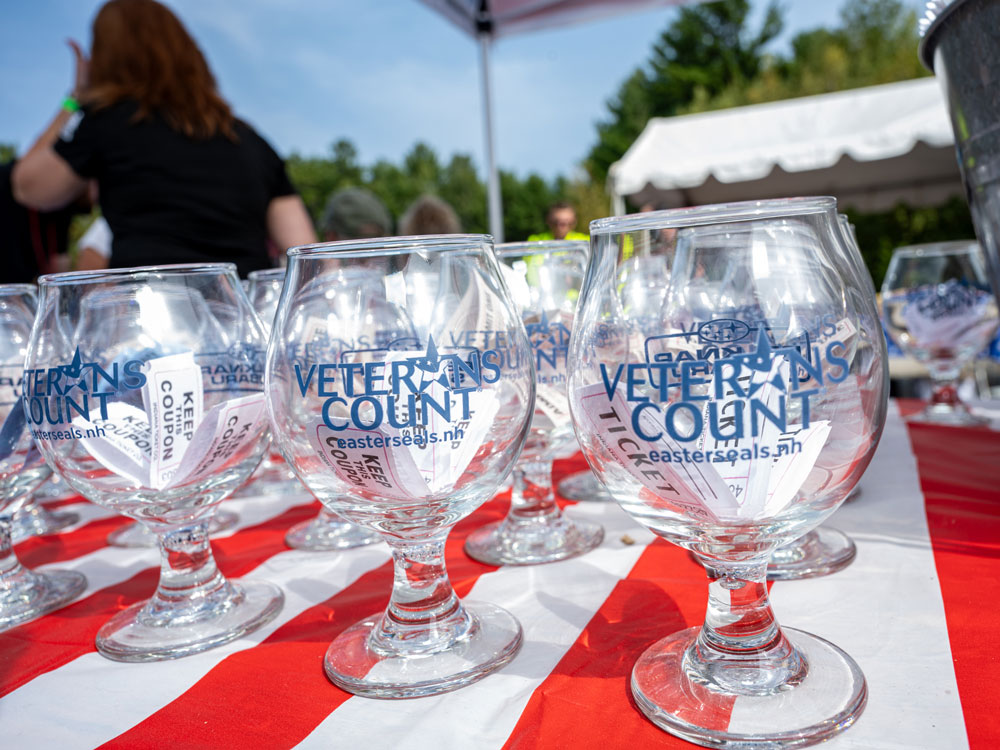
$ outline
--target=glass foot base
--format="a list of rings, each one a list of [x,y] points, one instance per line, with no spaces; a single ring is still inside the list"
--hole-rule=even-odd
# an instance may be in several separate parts
[[[347,522],[331,519],[327,515],[321,514],[311,520],[295,525],[285,534],[285,542],[290,548],[314,551],[327,551],[347,549],[363,546],[383,541],[383,537],[378,533]]]
[[[11,521],[11,536],[15,543],[32,536],[52,534],[56,533],[79,522],[81,516],[74,512],[50,512],[37,503],[29,503],[15,514]]]
[[[591,471],[587,470],[569,475],[558,483],[558,492],[560,496],[568,500],[591,502],[614,502],[612,497]]]
[[[39,501],[61,500],[74,497],[78,494],[71,488],[60,478],[56,475],[52,475],[49,481],[43,483],[33,494],[34,500]]]
[[[550,517],[544,522],[511,524],[506,520],[486,525],[469,534],[465,543],[465,551],[472,558],[491,565],[525,565],[547,563],[578,556],[597,547],[604,538],[604,530],[600,525],[580,520],[570,520],[561,514],[554,518]]]
[[[49,570],[43,573],[22,569],[21,579],[11,588],[0,593],[0,632],[62,607],[69,603],[84,591],[87,582],[84,575],[75,571],[63,570]]]
[[[686,653],[700,631],[695,627],[675,634],[656,643],[644,652],[632,669],[631,692],[640,711],[661,729],[693,743],[709,747],[744,750],[801,747],[825,741],[849,727],[863,711],[867,700],[867,686],[861,670],[850,656],[824,639],[793,629],[783,629],[785,636],[799,652],[806,665],[793,682],[775,686],[767,693],[753,688],[752,694],[738,695],[721,691],[717,685],[692,670]],[[748,667],[748,684],[759,685],[754,667]]]
[[[383,615],[375,615],[347,629],[331,643],[324,660],[324,669],[329,679],[339,687],[354,694],[376,698],[413,698],[448,692],[477,681],[510,662],[520,649],[523,637],[521,627],[516,618],[504,609],[488,603],[462,602],[472,622],[464,634],[433,652],[416,655],[383,652],[372,648],[370,636]]]
[[[767,568],[767,579],[772,580],[793,580],[823,576],[842,570],[855,559],[857,552],[855,544],[847,535],[835,529],[821,526],[817,528],[790,544],[779,547],[773,553]]]
[[[269,496],[303,493],[304,488],[294,475],[289,475],[288,470],[277,472],[269,472],[259,475],[255,475],[249,482],[238,489],[228,499],[235,499],[271,495]]]
[[[109,534],[106,540],[110,546],[133,548],[158,547],[157,536],[143,524],[135,522],[119,528]],[[209,536],[224,532],[236,526],[240,517],[234,512],[220,509],[216,511],[208,524]]]
[[[936,404],[930,403],[922,411],[907,417],[907,421],[956,426],[981,426],[989,424],[990,420],[972,414],[968,407],[963,403],[951,404],[942,403]]]
[[[146,611],[149,600],[135,604],[120,612],[102,626],[97,635],[96,643],[99,653],[112,660],[126,662],[150,662],[177,658],[208,650],[250,633],[271,621],[282,609],[284,596],[280,588],[270,583],[254,581],[228,581],[230,595],[208,608],[184,609],[179,607],[177,611],[159,611],[154,614]]]

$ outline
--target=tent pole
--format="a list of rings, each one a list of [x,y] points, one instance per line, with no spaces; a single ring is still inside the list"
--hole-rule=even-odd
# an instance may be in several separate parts
[[[487,188],[489,227],[496,243],[504,243],[503,218],[499,174],[495,159],[491,78],[490,71],[490,50],[493,36],[487,31],[481,31],[478,36],[480,44],[480,57],[482,81],[484,134],[487,165]]]

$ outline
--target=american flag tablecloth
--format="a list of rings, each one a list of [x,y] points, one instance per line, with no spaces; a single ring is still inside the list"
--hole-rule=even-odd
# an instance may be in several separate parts
[[[68,502],[83,518],[80,525],[61,534],[22,542],[16,549],[27,565],[73,568],[86,573],[90,585],[78,602],[0,635],[0,748],[172,747],[185,748],[584,748],[692,747],[650,725],[629,703],[628,678],[633,661],[649,643],[703,619],[707,590],[705,575],[686,553],[636,525],[614,504],[578,503],[567,512],[605,524],[603,546],[581,558],[543,566],[495,568],[472,561],[461,550],[466,533],[506,512],[502,496],[461,522],[448,541],[448,568],[459,595],[498,603],[516,614],[525,628],[525,645],[515,660],[502,671],[457,692],[418,700],[382,701],[353,697],[330,684],[320,663],[332,637],[364,616],[385,607],[391,583],[389,552],[382,544],[338,553],[308,553],[286,549],[282,537],[289,527],[312,516],[319,506],[304,495],[228,501],[241,518],[238,528],[212,543],[224,574],[270,580],[283,586],[287,601],[277,620],[249,637],[193,657],[151,664],[124,664],[108,661],[94,651],[94,634],[112,613],[152,594],[158,574],[157,551],[109,548],[105,536],[127,521],[77,499]],[[1000,744],[1000,477],[1000,432],[906,424],[893,403],[879,452],[861,483],[862,497],[842,507],[828,523],[853,536],[859,553],[851,567],[826,578],[773,584],[772,595],[779,622],[821,635],[847,650],[861,665],[870,685],[869,705],[856,726],[826,745],[831,748],[993,748]],[[557,463],[556,478],[583,467],[579,460]]]

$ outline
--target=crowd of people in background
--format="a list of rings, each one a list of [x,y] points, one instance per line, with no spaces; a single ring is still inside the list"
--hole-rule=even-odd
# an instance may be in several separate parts
[[[179,19],[157,0],[109,0],[94,17],[89,59],[79,44],[69,42],[77,63],[73,86],[56,116],[29,150],[0,173],[0,216],[9,262],[0,274],[2,282],[32,281],[39,274],[70,269],[85,270],[181,263],[233,262],[242,275],[282,263],[286,248],[316,242],[379,237],[461,233],[461,222],[452,207],[435,195],[420,195],[395,222],[386,207],[371,191],[355,186],[331,194],[317,228],[288,177],[284,162],[262,136],[238,118],[219,93],[207,61]],[[576,212],[569,203],[551,205],[545,218],[549,229],[528,239],[587,239],[575,230]],[[75,248],[68,247],[67,236],[73,215],[90,213],[95,205],[100,211]]]

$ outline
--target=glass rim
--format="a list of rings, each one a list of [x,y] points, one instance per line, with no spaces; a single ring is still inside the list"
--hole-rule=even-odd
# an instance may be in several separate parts
[[[713,224],[734,223],[812,214],[826,213],[837,208],[836,198],[829,196],[806,196],[800,197],[726,203],[671,209],[598,219],[590,223],[590,236],[618,234],[635,231],[681,228]]]
[[[981,246],[976,239],[965,239],[924,243],[898,247],[892,253],[892,257],[907,257],[938,256],[950,254],[960,250],[967,251],[973,250],[978,253],[982,252]]]
[[[273,277],[284,276],[287,269],[283,267],[278,267],[274,268],[260,269],[249,272],[246,278],[251,281],[261,279],[269,279]]]
[[[589,241],[583,240],[545,240],[541,241],[523,241],[495,244],[495,250],[498,257],[507,257],[513,255],[524,255],[539,254],[551,252],[565,252],[575,250],[589,253]]]
[[[173,264],[144,266],[113,269],[102,269],[46,274],[38,278],[38,286],[60,286],[76,283],[84,283],[96,281],[112,281],[129,278],[136,279],[148,276],[158,276],[173,275],[184,276],[202,273],[237,272],[236,264],[228,262],[210,263]]]
[[[419,235],[397,236],[344,240],[306,244],[288,248],[286,255],[290,259],[299,257],[320,258],[363,257],[374,257],[393,256],[418,251],[437,253],[455,250],[467,250],[487,244],[493,246],[493,236],[486,234],[447,234],[445,235]]]
[[[17,293],[24,293],[37,294],[37,287],[33,284],[25,282],[12,282],[10,283],[4,283],[0,284],[0,294],[7,295]]]

